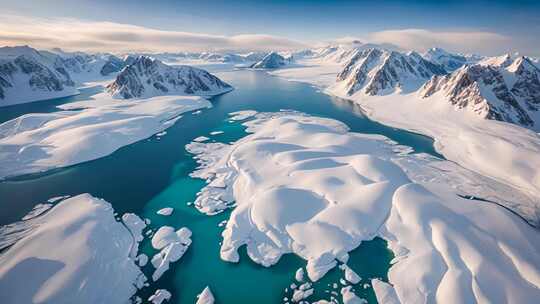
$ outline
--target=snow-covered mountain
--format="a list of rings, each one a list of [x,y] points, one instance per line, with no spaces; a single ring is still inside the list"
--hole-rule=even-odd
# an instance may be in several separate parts
[[[512,60],[510,55],[488,58],[476,64],[463,66],[449,75],[434,77],[422,87],[419,93],[422,98],[439,97],[460,109],[464,109],[485,118],[515,123],[536,130],[540,130],[540,69],[528,58],[523,56]]]
[[[126,99],[131,98],[150,97],[160,95],[188,95],[211,96],[221,94],[232,90],[232,87],[218,78],[204,70],[188,66],[169,66],[154,58],[146,56],[138,56],[133,63],[125,67],[117,76],[114,82],[107,86],[107,91],[116,98]]]
[[[0,48],[0,106],[10,105],[76,94],[78,92],[74,82],[64,66],[60,57],[50,52],[41,52],[27,46],[19,47],[6,47]]]
[[[65,52],[60,49],[44,50],[37,50],[28,46],[0,47],[0,106],[30,102],[73,95],[78,93],[76,86],[85,82],[105,79],[119,72],[127,63],[123,59],[107,53],[93,54],[88,54],[81,52]]]
[[[290,63],[290,59],[286,59],[281,55],[275,52],[271,52],[265,56],[259,61],[251,65],[250,67],[256,69],[274,69],[282,67]]]
[[[451,72],[457,69],[466,64],[473,64],[483,59],[483,57],[476,55],[467,55],[450,53],[445,50],[441,48],[432,48],[422,54],[425,59],[434,63],[441,65],[449,72]]]
[[[337,76],[337,82],[333,89],[342,93],[342,95],[350,96],[360,92],[366,95],[383,95],[395,92],[410,92],[416,90],[433,75],[442,75],[446,73],[445,69],[440,65],[431,62],[426,60],[416,52],[403,53],[375,48],[369,48],[362,50],[357,50],[355,54],[349,60],[341,72]]]
[[[185,64],[189,65],[196,64],[221,63],[232,64],[251,64],[260,60],[268,53],[264,52],[253,52],[245,54],[241,53],[226,52],[222,53],[204,52],[199,53],[193,52],[180,52],[176,53],[152,53],[154,54],[147,53],[127,54],[126,57],[131,56],[131,57],[146,56],[155,58],[167,64]]]
[[[358,53],[365,50],[374,48],[377,49],[391,51],[400,51],[397,47],[389,44],[383,44],[363,43],[359,41],[353,41],[350,43],[345,43],[325,46],[318,48],[299,51],[292,53],[292,57],[296,59],[314,59],[320,63],[325,64],[346,64]]]
[[[60,49],[53,49],[51,52],[59,57],[60,64],[69,72],[72,77],[79,82],[82,82],[92,80],[96,80],[111,75],[120,71],[127,64],[124,60],[114,55],[106,53],[88,54],[81,52],[65,52]],[[39,51],[43,53],[48,51]]]
[[[348,62],[357,52],[358,54],[358,49],[354,47],[345,46],[341,45],[335,46],[329,46],[321,48],[315,49],[312,58],[318,59],[320,61],[326,63],[331,63],[342,64]]]

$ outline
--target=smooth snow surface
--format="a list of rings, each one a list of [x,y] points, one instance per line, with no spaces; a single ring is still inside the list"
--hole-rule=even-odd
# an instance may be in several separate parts
[[[476,196],[485,199],[492,200],[513,210],[535,226],[540,227],[540,144],[540,136],[534,132],[512,124],[483,119],[469,111],[456,109],[440,93],[424,100],[415,92],[407,94],[394,94],[382,96],[366,96],[360,93],[350,96],[336,81],[336,75],[342,66],[318,60],[299,61],[306,66],[273,71],[272,74],[292,80],[310,83],[324,89],[326,93],[354,101],[362,107],[370,118],[393,127],[405,129],[432,137],[435,141],[435,149],[449,160],[484,177],[486,181],[482,185],[496,191],[503,188],[512,195],[493,197]]]
[[[120,148],[163,131],[174,124],[182,113],[212,106],[210,102],[200,97],[176,96],[167,96],[125,101],[112,99],[105,92],[94,96],[94,100],[72,103],[61,106],[67,111],[38,114],[27,114],[4,123],[0,125],[0,179],[18,175],[43,171],[54,168],[67,166],[99,158],[110,154]]]
[[[214,304],[215,299],[209,287],[208,286],[204,288],[204,289],[197,297],[197,299],[196,304]]]
[[[1,302],[13,304],[22,303],[126,303],[146,279],[130,254],[140,235],[134,235],[121,223],[115,220],[112,207],[109,203],[85,193],[60,202],[43,215],[14,224],[25,230],[20,234],[18,241],[0,256],[0,288]],[[1,240],[10,235],[0,235]]]
[[[458,175],[457,182],[479,183],[478,177],[444,161],[433,161],[426,170],[423,156],[409,154],[409,149],[399,146],[382,136],[351,133],[345,125],[337,121],[288,112],[258,114],[255,119],[246,123],[251,134],[231,145],[194,143],[187,146],[188,151],[194,152],[202,167],[191,175],[206,179],[209,183],[201,192],[195,204],[200,211],[210,214],[236,203],[223,234],[221,259],[232,262],[239,261],[238,247],[246,245],[249,258],[262,265],[270,266],[278,262],[282,255],[291,252],[307,260],[307,275],[314,282],[340,262],[347,262],[349,252],[365,241],[381,235],[397,257],[388,277],[401,303],[441,302],[446,303],[496,302],[502,298],[509,303],[531,302],[540,297],[540,236],[536,230],[514,214],[496,204],[460,198],[458,188],[442,181]],[[355,280],[351,273],[348,279]]]

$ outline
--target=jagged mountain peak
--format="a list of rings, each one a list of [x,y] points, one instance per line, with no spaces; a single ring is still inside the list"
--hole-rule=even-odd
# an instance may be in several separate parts
[[[360,49],[355,53],[337,76],[337,82],[336,89],[345,93],[345,95],[351,96],[359,92],[366,95],[376,95],[387,94],[393,92],[406,92],[415,90],[433,75],[437,75],[446,73],[443,67],[426,60],[416,52],[410,52],[405,54],[398,51],[374,48]]]
[[[446,50],[439,47],[435,47],[429,49],[425,52],[420,55],[427,60],[440,65],[444,67],[447,72],[452,72],[466,64],[473,64],[484,58],[476,55],[465,55],[458,53],[452,53]]]
[[[420,89],[419,93],[422,98],[436,98],[444,100],[457,108],[474,113],[482,118],[509,122],[533,129],[538,130],[540,122],[539,108],[540,104],[540,71],[527,57],[519,57],[513,60],[509,54],[503,56],[493,57],[476,64],[463,66],[449,75],[441,76],[435,76]]]
[[[30,56],[40,56],[39,52],[35,49],[27,45],[23,45],[25,46],[10,46],[0,47],[0,57],[9,57],[25,55]]]
[[[160,95],[188,95],[211,96],[221,94],[232,90],[232,87],[218,78],[204,70],[188,66],[170,66],[153,57],[141,55],[137,57],[119,73],[114,82],[107,86],[107,90],[113,97],[122,99],[150,97]]]
[[[286,65],[286,64],[290,62],[291,61],[285,58],[281,55],[276,52],[272,51],[262,58],[260,61],[253,64],[249,67],[256,69],[274,69],[279,68]]]
[[[72,95],[76,93],[75,84],[63,65],[60,57],[49,52],[39,51],[28,46],[19,46],[15,47],[6,47],[0,48],[0,106],[35,101],[50,98],[68,95]]]
[[[513,63],[514,60],[512,55],[508,53],[500,56],[487,57],[477,63],[483,66],[502,67],[506,67]]]
[[[536,72],[540,71],[540,68],[534,63],[533,63],[531,59],[525,56],[519,56],[508,65],[506,69],[511,72],[517,73],[521,73],[525,71],[532,71]]]

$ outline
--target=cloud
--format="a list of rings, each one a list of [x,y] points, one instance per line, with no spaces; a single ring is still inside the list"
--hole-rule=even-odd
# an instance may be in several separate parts
[[[154,29],[135,25],[100,21],[88,21],[64,18],[38,18],[4,14],[0,13],[0,46],[28,44],[34,47],[47,49],[58,47],[68,50],[101,51],[121,53],[130,52],[229,51],[251,51],[286,50],[306,48],[323,44],[323,40],[319,43],[306,43],[276,36],[260,34],[246,34],[229,36]],[[381,44],[391,49],[424,51],[432,47],[441,47],[450,51],[466,53],[476,53],[484,55],[499,55],[503,53],[512,53],[518,51],[522,54],[536,56],[540,55],[540,40],[530,38],[529,34],[508,36],[497,33],[484,31],[435,31],[423,29],[395,29],[368,33],[359,37],[344,37],[331,42],[348,44],[358,42]]]
[[[376,43],[389,43],[394,44],[404,49],[424,51],[432,47],[441,47],[453,51],[468,53],[477,53],[489,55],[499,54],[503,52],[512,51],[513,38],[492,32],[474,31],[433,31],[422,29],[401,29],[399,30],[390,30],[371,33],[367,35],[367,40]]]
[[[275,50],[296,49],[306,47],[306,45],[300,42],[281,37],[261,34],[247,34],[230,36],[214,35],[176,31],[168,31],[127,24],[110,22],[84,21],[72,19],[56,19],[34,18],[0,14],[0,45],[15,45],[28,44],[38,48],[50,48],[59,47],[69,50],[104,51],[113,52],[144,51],[143,52],[212,51],[236,50],[240,51],[255,50]]]

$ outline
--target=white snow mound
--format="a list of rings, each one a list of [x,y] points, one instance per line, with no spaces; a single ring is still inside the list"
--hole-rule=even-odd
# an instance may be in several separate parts
[[[212,214],[217,210],[235,205],[223,234],[221,259],[233,262],[239,261],[238,248],[245,244],[250,258],[261,265],[270,266],[276,263],[284,253],[294,253],[307,260],[307,275],[314,282],[340,262],[346,262],[349,252],[365,240],[380,236],[386,239],[397,258],[389,273],[389,278],[401,303],[419,303],[426,299],[444,303],[495,302],[503,298],[510,303],[532,302],[540,296],[540,236],[536,230],[510,211],[492,203],[459,198],[459,189],[482,189],[482,178],[442,160],[427,162],[423,155],[406,154],[411,150],[396,144],[381,136],[350,133],[345,125],[335,120],[284,112],[258,114],[255,119],[246,123],[251,134],[231,145],[194,143],[186,148],[195,153],[202,167],[191,175],[207,179],[209,183],[201,192],[195,204],[200,211]],[[485,190],[494,195],[502,195],[493,190]],[[351,281],[358,279],[349,273]]]
[[[136,245],[139,235],[134,235],[121,223],[114,219],[112,206],[103,200],[95,198],[87,194],[82,194],[60,202],[44,214],[29,221],[20,222],[15,224],[27,229],[20,239],[0,256],[0,292],[3,303],[126,303],[142,285],[146,279],[135,263],[134,258],[130,255],[132,246]],[[7,237],[0,235],[0,239]]]

